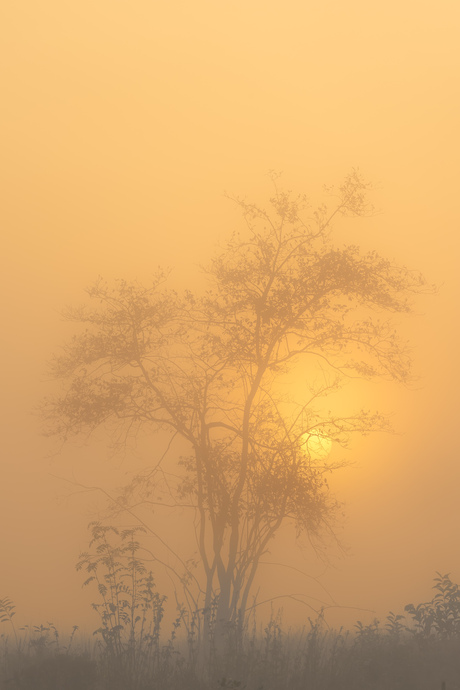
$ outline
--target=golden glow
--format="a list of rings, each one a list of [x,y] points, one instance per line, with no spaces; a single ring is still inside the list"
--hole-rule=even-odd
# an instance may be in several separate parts
[[[332,439],[326,435],[316,431],[314,432],[308,432],[302,435],[302,448],[309,457],[313,459],[324,459],[328,457],[331,451],[332,445]]]
[[[458,426],[460,270],[458,182],[460,95],[458,87],[460,3],[449,0],[367,2],[240,0],[228,4],[203,0],[176,3],[43,0],[39,2],[2,2],[0,51],[3,65],[0,185],[3,268],[1,272],[3,362],[9,362],[2,375],[2,522],[2,596],[14,599],[23,624],[50,621],[92,626],[91,595],[73,566],[79,553],[87,548],[86,526],[100,507],[98,495],[75,492],[52,474],[111,489],[125,483],[134,461],[105,461],[105,445],[66,446],[55,455],[30,412],[51,388],[44,363],[75,331],[59,319],[61,308],[86,301],[83,290],[99,276],[147,282],[158,265],[173,268],[170,286],[195,287],[215,248],[234,228],[246,232],[239,214],[223,194],[224,190],[264,205],[273,188],[265,174],[271,169],[283,171],[282,185],[319,201],[323,184],[338,184],[353,165],[377,186],[371,198],[379,213],[363,219],[337,217],[334,228],[339,243],[356,243],[419,270],[442,287],[437,296],[420,302],[420,316],[396,324],[414,347],[416,384],[408,389],[389,382],[351,381],[331,398],[331,409],[346,416],[364,408],[391,413],[396,433],[352,437],[349,450],[334,444],[334,460],[352,465],[331,476],[331,486],[347,505],[343,540],[353,554],[327,573],[323,581],[339,603],[378,611],[379,618],[411,601],[426,601],[425,588],[435,570],[460,574],[460,550],[452,548],[458,528],[458,487],[460,480],[457,434],[445,431]],[[266,569],[267,584],[285,572],[286,590],[321,597],[305,579],[293,580],[295,571]],[[296,555],[295,535],[280,544],[280,561]],[[306,381],[296,373],[293,398],[302,402]],[[298,567],[316,576],[315,562],[300,556]],[[342,607],[349,624],[365,614]]]

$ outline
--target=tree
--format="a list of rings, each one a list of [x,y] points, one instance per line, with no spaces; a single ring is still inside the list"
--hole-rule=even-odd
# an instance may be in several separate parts
[[[208,288],[201,295],[188,291],[181,295],[165,287],[165,275],[158,273],[149,288],[121,280],[110,286],[99,280],[88,292],[96,307],[69,308],[65,316],[85,326],[53,361],[53,374],[64,381],[64,391],[45,404],[48,431],[64,438],[109,424],[123,444],[142,427],[154,434],[164,431],[187,441],[190,453],[181,460],[183,476],[167,481],[164,466],[169,456],[133,481],[121,498],[126,506],[137,489],[147,501],[153,490],[168,489],[175,505],[187,505],[195,514],[200,573],[196,575],[183,559],[185,573],[177,573],[190,607],[209,613],[215,604],[218,624],[242,622],[260,561],[283,522],[291,520],[314,541],[332,529],[337,503],[328,488],[326,474],[335,467],[320,453],[313,453],[308,436],[346,444],[351,432],[365,433],[385,427],[385,418],[362,410],[351,417],[321,413],[317,406],[320,397],[336,389],[348,375],[364,377],[383,376],[405,382],[410,374],[410,355],[391,322],[391,314],[410,312],[412,296],[425,288],[424,278],[372,252],[362,253],[356,245],[335,247],[331,234],[332,221],[342,216],[363,216],[368,213],[367,185],[354,170],[339,189],[329,189],[333,207],[324,205],[311,213],[305,198],[275,188],[268,210],[235,198],[248,227],[245,236],[235,233],[207,269]],[[280,393],[279,382],[303,359],[318,363],[332,374],[297,406]]]

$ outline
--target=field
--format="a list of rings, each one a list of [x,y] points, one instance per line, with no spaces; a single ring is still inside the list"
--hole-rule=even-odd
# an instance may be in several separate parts
[[[125,599],[119,596],[117,607],[99,608],[102,624],[91,639],[82,638],[76,627],[64,641],[53,623],[16,630],[14,623],[15,605],[7,598],[0,601],[3,632],[0,639],[0,688],[15,690],[215,690],[220,688],[248,690],[454,690],[460,688],[460,591],[447,575],[440,575],[435,579],[433,600],[416,606],[408,605],[404,615],[390,613],[385,621],[364,625],[358,621],[351,631],[328,629],[321,615],[314,621],[309,619],[303,629],[295,631],[283,627],[281,616],[273,616],[267,625],[259,627],[255,619],[249,620],[242,631],[228,625],[224,642],[217,644],[214,618],[205,631],[203,614],[191,615],[180,609],[174,623],[166,630],[163,620],[164,599],[157,595],[147,575],[150,589],[143,589],[143,600],[130,598],[129,586],[125,585]],[[105,590],[106,603],[110,591]]]

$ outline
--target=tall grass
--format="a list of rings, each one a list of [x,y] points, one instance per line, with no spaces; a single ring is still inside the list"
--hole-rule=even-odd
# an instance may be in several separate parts
[[[216,654],[206,663],[190,653],[186,640],[181,635],[159,643],[151,661],[133,667],[132,658],[122,655],[118,657],[102,640],[83,640],[69,648],[56,645],[53,631],[46,625],[18,634],[18,642],[4,634],[0,641],[0,687],[15,690],[108,690],[114,688],[144,690],[216,690],[220,688],[253,690],[440,690],[444,681],[446,690],[460,689],[460,644],[458,639],[419,638],[405,631],[396,639],[383,628],[373,626],[363,633],[330,631],[319,625],[303,631],[283,631],[274,619],[261,634],[245,637],[237,653],[231,648],[220,654]]]
[[[0,638],[0,688],[15,690],[196,690],[236,689],[251,690],[460,690],[460,589],[447,575],[437,574],[434,583],[435,594],[430,602],[406,606],[405,615],[391,612],[383,623],[376,621],[366,626],[358,620],[352,631],[333,631],[326,626],[322,615],[297,631],[283,628],[281,615],[274,615],[262,629],[254,620],[243,629],[228,626],[226,645],[215,647],[213,636],[213,617],[202,611],[188,612],[180,608],[172,624],[165,623],[164,612],[166,598],[157,592],[152,573],[147,571],[139,555],[138,529],[119,530],[93,523],[90,550],[81,555],[77,567],[87,573],[86,585],[94,587],[98,598],[93,606],[101,621],[91,640],[78,638],[77,625],[65,641],[52,623],[15,629],[15,604],[8,598],[0,599],[0,621],[4,631]]]

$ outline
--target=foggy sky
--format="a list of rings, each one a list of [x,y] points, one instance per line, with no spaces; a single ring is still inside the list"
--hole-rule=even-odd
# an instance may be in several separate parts
[[[336,229],[362,246],[373,248],[423,273],[440,291],[417,301],[417,316],[400,320],[401,332],[412,342],[416,382],[408,388],[378,381],[357,385],[356,401],[392,414],[392,423],[401,434],[358,438],[346,458],[356,463],[331,480],[346,514],[340,536],[350,551],[323,575],[321,581],[341,605],[385,612],[430,599],[434,571],[451,572],[454,581],[460,581],[458,471],[458,303],[460,298],[458,179],[460,102],[458,32],[460,9],[453,1],[370,2],[237,0],[229,4],[205,1],[166,3],[105,1],[70,3],[45,1],[8,3],[1,9],[2,109],[1,221],[3,230],[2,302],[3,424],[0,597],[11,596],[24,623],[82,624],[93,619],[74,564],[87,543],[86,525],[98,506],[96,495],[67,497],[73,489],[50,474],[90,483],[122,484],[130,462],[108,458],[103,435],[91,446],[57,448],[49,439],[44,439],[32,410],[50,390],[45,363],[73,331],[59,319],[62,307],[84,301],[83,290],[99,276],[146,280],[159,265],[172,267],[172,280],[182,287],[196,278],[219,240],[242,221],[222,192],[237,193],[262,203],[270,193],[269,170],[283,171],[283,184],[319,200],[323,184],[339,183],[354,165],[377,186],[372,199],[380,213]],[[317,577],[323,568],[300,554],[297,565]],[[292,591],[314,586],[292,575]],[[348,624],[363,615],[353,611],[342,614]],[[290,536],[276,554],[296,547]],[[285,579],[272,571],[270,583]]]

